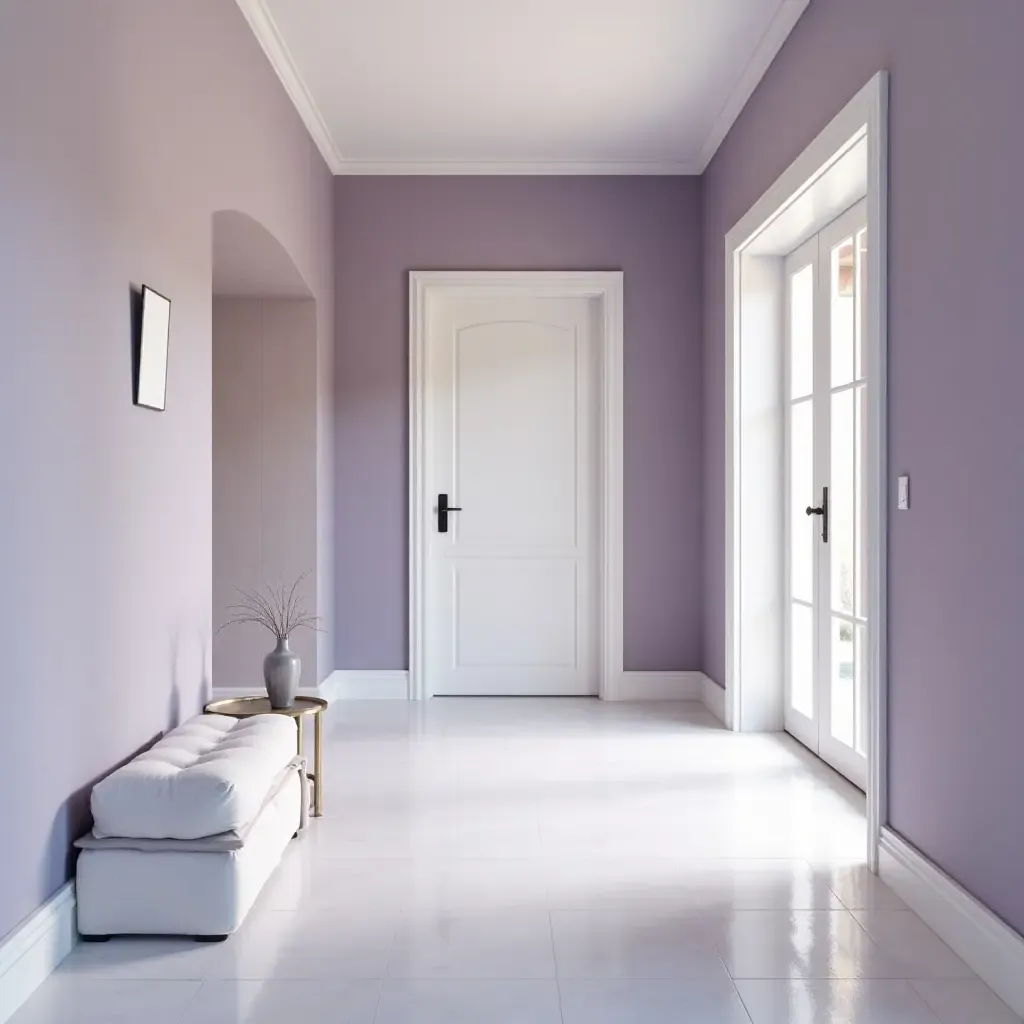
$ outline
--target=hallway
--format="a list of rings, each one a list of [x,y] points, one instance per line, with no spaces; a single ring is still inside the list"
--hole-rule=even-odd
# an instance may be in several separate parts
[[[950,950],[861,866],[864,841],[863,796],[787,737],[727,733],[701,706],[684,704],[605,704],[590,700],[436,700],[426,703],[335,703],[326,722],[325,813],[291,849],[241,930],[221,946],[152,938],[80,946],[13,1019],[14,1024],[78,1024],[119,1021],[152,1024],[442,1024],[801,1024],[847,1021],[859,1024],[1006,1024],[1016,1019]]]

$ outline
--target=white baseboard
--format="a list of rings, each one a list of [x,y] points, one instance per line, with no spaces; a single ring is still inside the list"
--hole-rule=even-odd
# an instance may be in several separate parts
[[[688,701],[701,699],[701,681],[703,673],[695,671],[624,671],[619,677],[613,694],[608,699],[615,701]]]
[[[300,687],[298,694],[306,696],[317,696],[331,703],[337,700],[370,699],[408,700],[408,672],[404,670],[336,670],[331,673],[316,687]],[[213,688],[212,700],[236,698],[257,693],[257,688]]]
[[[702,673],[702,682],[701,699],[709,712],[722,723],[726,724],[725,690],[707,675]]]
[[[57,967],[77,942],[74,882],[68,882],[53,896],[20,924],[0,945],[0,1024],[4,1024]]]
[[[879,875],[886,883],[977,973],[1016,1014],[1024,1017],[1024,939],[919,852],[889,829],[883,827],[880,838]]]
[[[368,699],[407,700],[409,696],[409,679],[407,670],[336,670],[328,676],[320,686],[321,695],[330,702],[336,700],[364,700]]]
[[[611,701],[702,701],[717,718],[724,720],[724,691],[701,671],[625,671],[619,676]],[[409,673],[405,670],[335,670],[315,688],[300,688],[300,694],[320,697],[328,701],[377,699],[394,700],[409,700]],[[240,697],[257,692],[251,688],[214,688],[213,699]]]

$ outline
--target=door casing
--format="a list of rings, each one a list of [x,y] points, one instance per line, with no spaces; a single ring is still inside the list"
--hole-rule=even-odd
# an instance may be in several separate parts
[[[591,298],[599,305],[594,341],[598,347],[598,542],[598,689],[600,698],[613,701],[620,694],[623,669],[623,273],[619,271],[577,271],[569,272],[411,271],[409,277],[409,369],[410,437],[409,460],[409,699],[427,699],[432,696],[429,674],[429,635],[426,612],[428,588],[427,532],[432,526],[434,496],[426,490],[426,454],[432,441],[426,358],[429,336],[431,303],[441,296],[557,298]]]

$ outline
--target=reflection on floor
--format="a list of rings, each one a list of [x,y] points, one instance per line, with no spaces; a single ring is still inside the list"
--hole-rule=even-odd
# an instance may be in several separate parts
[[[16,1024],[79,1024],[118,1021],[151,1024],[442,1024],[835,1024],[1004,1024],[1017,1019],[919,919],[859,865],[865,843],[863,796],[785,737],[739,736],[726,732],[698,705],[604,705],[593,700],[436,700],[424,706],[382,702],[337,704],[329,711],[325,816],[295,843],[241,931],[219,947],[172,940],[115,940],[105,945],[80,946],[13,1019]]]

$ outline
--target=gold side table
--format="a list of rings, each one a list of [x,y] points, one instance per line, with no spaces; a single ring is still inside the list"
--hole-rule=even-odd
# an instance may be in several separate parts
[[[241,698],[223,699],[207,704],[203,710],[207,713],[242,718],[265,714],[284,715],[295,719],[297,730],[297,753],[302,756],[303,720],[305,716],[312,715],[314,719],[314,769],[306,775],[313,784],[313,816],[322,816],[322,723],[323,711],[328,705],[327,701],[317,697],[297,696],[291,707],[280,709],[272,708],[267,696],[246,696]]]

